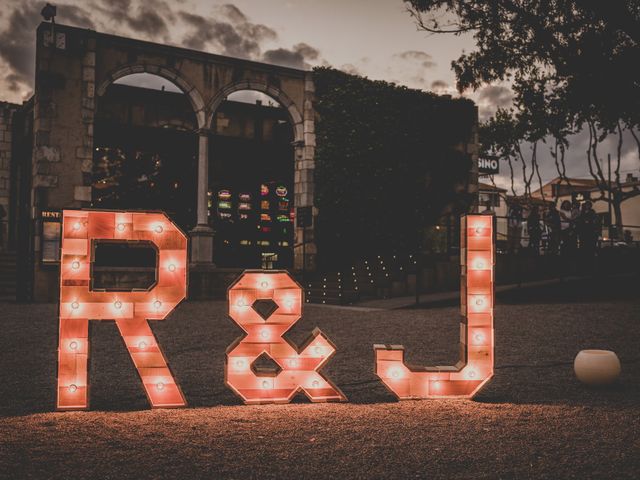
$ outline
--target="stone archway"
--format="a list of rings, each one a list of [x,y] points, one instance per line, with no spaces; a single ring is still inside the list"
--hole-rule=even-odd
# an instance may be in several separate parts
[[[208,115],[206,127],[207,132],[213,130],[213,120],[220,105],[232,93],[243,90],[249,90],[264,93],[278,102],[286,111],[293,130],[294,164],[294,206],[313,207],[313,180],[315,141],[314,114],[310,99],[306,97],[303,106],[305,112],[301,112],[297,105],[282,89],[270,84],[254,81],[243,80],[230,83],[222,87],[210,100],[206,109]],[[305,237],[303,229],[296,226],[294,238],[293,252],[294,256],[294,268],[302,269],[305,262],[311,269],[315,269],[315,260],[316,248],[313,236],[312,229],[307,229],[308,233]],[[307,76],[305,83],[305,94],[310,96],[313,91],[313,84]],[[303,239],[307,244],[305,248],[302,243]],[[318,213],[314,209],[313,216]]]
[[[244,90],[249,90],[261,92],[271,97],[275,100],[287,111],[294,133],[294,143],[304,142],[304,125],[302,115],[295,103],[281,90],[273,86],[258,82],[242,81],[238,81],[227,85],[220,89],[214,97],[210,101],[206,109],[208,113],[206,128],[210,130],[212,125],[213,118],[220,104],[231,94],[237,91]]]
[[[193,108],[199,130],[204,128],[206,120],[205,104],[199,91],[180,75],[178,71],[163,66],[151,64],[133,64],[131,65],[121,66],[107,74],[96,90],[97,96],[103,96],[109,86],[119,79],[134,74],[147,73],[161,77],[175,84],[188,98]]]

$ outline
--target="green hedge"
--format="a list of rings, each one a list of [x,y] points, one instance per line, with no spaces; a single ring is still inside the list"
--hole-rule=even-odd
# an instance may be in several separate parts
[[[464,183],[471,165],[469,156],[453,148],[469,140],[477,116],[473,102],[463,99],[452,99],[382,81],[374,81],[329,68],[316,68],[313,73],[316,92],[316,132],[315,201],[319,211],[316,234],[320,266],[345,266],[353,259],[380,254],[415,251],[418,239],[425,226],[434,224],[448,205],[452,205],[457,213],[467,209],[470,199],[467,194],[456,192],[456,185]]]

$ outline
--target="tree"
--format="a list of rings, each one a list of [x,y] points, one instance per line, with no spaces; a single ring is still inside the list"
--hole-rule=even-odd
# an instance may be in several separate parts
[[[510,81],[515,94],[513,116],[520,127],[523,138],[552,138],[551,153],[555,160],[559,175],[566,179],[564,160],[569,135],[588,128],[590,140],[585,162],[600,191],[602,200],[611,202],[616,212],[616,223],[621,226],[620,202],[640,194],[637,188],[624,192],[620,172],[623,132],[630,132],[636,143],[640,157],[640,78],[636,70],[640,61],[640,0],[625,0],[606,2],[595,0],[499,0],[488,2],[477,0],[410,0],[409,10],[421,28],[432,33],[473,34],[477,48],[469,53],[464,53],[452,64],[460,91],[479,88],[482,84],[499,81]],[[618,145],[613,182],[605,178],[602,160],[598,153],[598,145],[609,135],[617,135]]]

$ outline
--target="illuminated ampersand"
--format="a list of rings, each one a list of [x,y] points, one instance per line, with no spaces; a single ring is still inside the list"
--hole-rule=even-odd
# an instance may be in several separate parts
[[[298,391],[304,392],[310,400],[316,402],[345,401],[347,397],[319,371],[335,353],[335,347],[317,327],[300,352],[282,336],[300,319],[302,312],[302,289],[285,271],[246,271],[228,290],[229,315],[246,333],[227,349],[225,371],[226,384],[248,404],[267,403],[288,403]],[[271,359],[275,364],[268,368],[259,365],[259,357]]]
[[[461,254],[462,277],[461,285],[462,313],[460,346],[461,360],[454,366],[417,367],[404,364],[404,348],[400,345],[374,345],[376,360],[376,373],[387,387],[400,399],[414,399],[446,397],[458,397],[469,398],[476,394],[493,375],[494,363],[493,307],[494,291],[494,239],[492,215],[468,215],[461,218]]]
[[[148,322],[165,318],[186,296],[187,238],[163,213],[141,213],[64,210],[63,215],[60,278],[58,381],[57,410],[88,409],[89,320],[114,320],[142,380],[148,399],[153,407],[173,407],[184,406],[186,402],[170,370]],[[115,242],[148,242],[157,249],[156,283],[149,290],[120,292],[92,290],[92,266],[95,244],[100,241]]]

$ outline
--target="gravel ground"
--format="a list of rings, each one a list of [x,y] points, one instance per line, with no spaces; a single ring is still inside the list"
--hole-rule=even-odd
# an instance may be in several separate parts
[[[56,306],[1,304],[0,379],[0,478],[116,478],[441,478],[637,478],[640,467],[640,300],[637,295],[637,279],[621,281],[512,293],[501,298],[496,310],[496,375],[474,401],[395,401],[373,374],[373,343],[404,343],[410,363],[452,363],[457,351],[458,308],[454,307],[367,312],[309,306],[289,337],[300,344],[317,325],[335,342],[339,351],[324,371],[349,396],[348,404],[311,404],[302,398],[288,406],[244,406],[223,384],[224,350],[241,332],[225,315],[225,302],[186,302],[165,321],[151,323],[192,408],[149,411],[146,399],[125,349],[112,322],[92,322],[91,412],[54,413],[57,329]],[[584,347],[616,350],[624,366],[620,384],[606,390],[590,390],[577,383],[572,372],[572,359]]]

